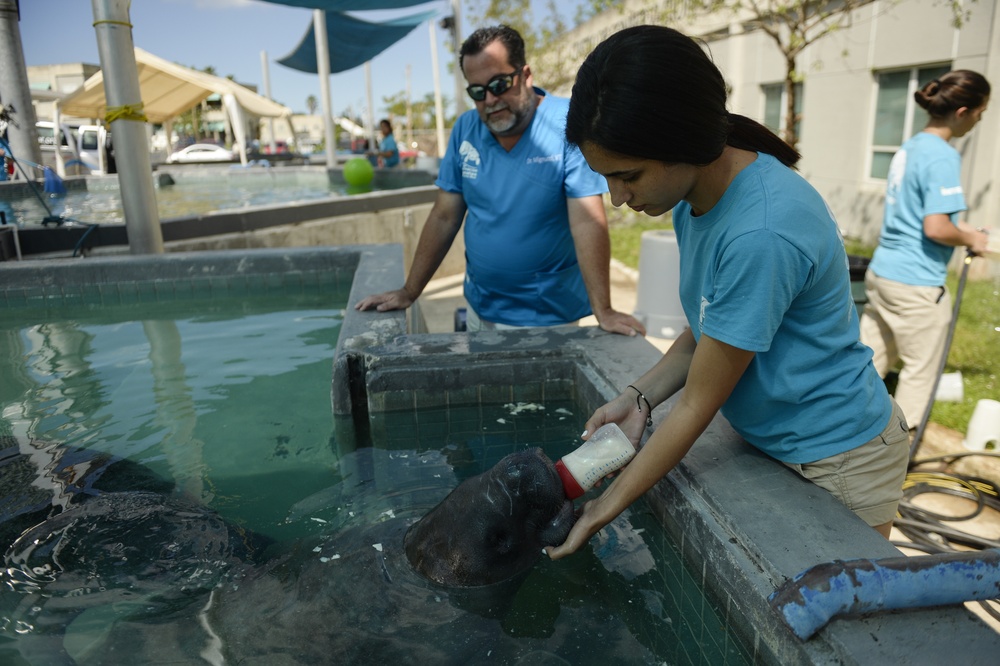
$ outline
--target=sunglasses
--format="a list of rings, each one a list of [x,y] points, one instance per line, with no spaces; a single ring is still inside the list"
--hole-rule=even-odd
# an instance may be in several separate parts
[[[492,77],[485,85],[475,84],[467,86],[466,90],[471,99],[477,102],[485,100],[487,91],[491,93],[495,96],[499,96],[503,94],[512,87],[514,79],[522,70],[516,70],[508,74],[502,74]]]

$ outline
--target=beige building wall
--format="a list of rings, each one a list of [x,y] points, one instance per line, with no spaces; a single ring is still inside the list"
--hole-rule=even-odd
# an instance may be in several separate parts
[[[869,177],[879,71],[946,64],[982,72],[995,88],[1000,84],[1000,13],[997,0],[980,0],[965,5],[972,15],[959,30],[952,26],[951,8],[937,0],[878,0],[855,11],[847,28],[824,37],[805,49],[797,63],[803,78],[800,171],[827,200],[846,236],[876,243],[881,226],[885,181]],[[587,53],[605,37],[628,26],[651,22],[671,25],[690,35],[703,38],[731,88],[730,110],[762,121],[765,99],[761,85],[780,83],[786,74],[783,57],[773,40],[762,31],[744,31],[729,13],[718,12],[708,15],[686,15],[683,21],[663,21],[663,8],[671,4],[660,0],[627,0],[622,11],[610,10],[567,34],[556,57],[533,62],[536,78],[544,83],[546,67],[562,67],[564,78],[570,79]],[[993,108],[969,136],[952,142],[963,155],[964,186],[970,207],[967,217],[972,224],[1000,229],[1000,189],[994,180],[1000,173],[1000,110]],[[977,262],[982,269],[1000,270],[1000,262]],[[571,83],[552,91],[568,96]]]

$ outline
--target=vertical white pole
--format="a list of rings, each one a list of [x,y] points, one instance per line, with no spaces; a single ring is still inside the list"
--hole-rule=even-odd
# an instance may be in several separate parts
[[[37,134],[36,117],[32,102],[20,34],[17,3],[12,0],[0,0],[0,92],[3,105],[10,105],[14,108],[17,127],[9,125],[7,138],[9,145],[15,157],[41,164],[42,156]],[[43,174],[37,173],[33,177],[40,178]],[[20,172],[16,170],[15,177],[20,177]],[[29,167],[26,171],[30,176],[32,172]]]
[[[454,69],[455,99],[455,108],[456,118],[462,114],[466,109],[465,102],[465,83],[464,74],[458,65],[459,59],[459,54],[462,42],[461,25],[461,0],[451,0],[452,9],[454,24],[453,33],[455,41],[454,47],[455,65]]]
[[[443,108],[441,94],[440,75],[438,62],[436,28],[433,21],[429,21],[431,56],[432,64],[436,118],[437,144],[437,152],[439,158],[444,156],[446,147],[445,144]]]
[[[54,131],[53,132],[53,137],[55,152],[55,166],[57,175],[62,178],[66,178],[65,160],[61,148],[62,139],[61,122],[61,114],[59,109],[58,100],[52,102],[52,114]],[[72,139],[67,136],[67,144]]]
[[[261,55],[262,79],[265,98],[272,100],[269,73],[269,65],[266,51],[262,50]],[[269,140],[269,144],[272,155],[276,154],[276,148],[275,125],[273,118],[268,118]],[[294,137],[292,137],[292,143],[294,143]]]
[[[365,74],[367,106],[368,106],[367,115],[367,120],[369,139],[369,150],[375,151],[376,147],[376,135],[372,84],[371,61],[365,63],[364,68]]]
[[[154,189],[150,156],[143,122],[129,118],[126,112],[125,117],[112,119],[110,124],[115,146],[119,184],[125,217],[130,250],[134,254],[164,253],[164,248]],[[106,102],[109,112],[139,105],[142,101],[128,9],[131,0],[92,0],[95,28],[104,82]]]
[[[410,64],[406,64],[406,107],[407,129],[406,137],[407,145],[407,149],[413,149],[413,123],[411,97],[411,68]]]
[[[320,82],[321,100],[324,116],[324,120],[326,164],[327,168],[332,168],[336,165],[335,150],[335,135],[333,123],[333,112],[330,89],[330,71],[329,48],[324,10],[314,10],[313,15],[314,31],[317,54],[317,66]]]

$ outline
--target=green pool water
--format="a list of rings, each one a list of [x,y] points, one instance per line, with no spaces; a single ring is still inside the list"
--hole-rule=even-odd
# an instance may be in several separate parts
[[[233,168],[231,174],[220,168],[196,177],[185,173],[172,184],[155,187],[156,204],[161,221],[218,211],[232,211],[258,206],[267,206],[345,196],[354,193],[347,184],[331,184],[325,171],[309,172],[257,167],[251,170]],[[11,198],[0,196],[0,211],[4,212],[8,222],[26,226],[39,225],[48,214],[70,221],[89,224],[124,224],[124,212],[116,179],[89,181],[87,189],[69,189],[68,193],[56,195],[38,190],[44,204],[35,196]]]
[[[308,539],[334,545],[341,530],[423,514],[463,479],[483,471],[512,450],[540,445],[553,460],[575,448],[585,413],[570,391],[523,402],[515,400],[378,412],[371,415],[371,442],[359,448],[336,441],[330,398],[332,360],[344,312],[343,294],[307,287],[292,293],[263,293],[109,305],[86,301],[50,309],[43,303],[5,311],[0,322],[0,531],[7,570],[0,594],[0,664],[45,664],[67,653],[79,663],[207,663],[182,637],[200,619],[204,606],[162,603],[168,592],[129,594],[93,577],[58,574],[58,548],[48,551],[66,525],[31,546],[17,536],[89,494],[144,491],[185,501],[220,519],[241,537],[256,566],[273,554]],[[481,663],[666,664],[748,664],[754,660],[726,622],[726,612],[704,596],[699,583],[706,572],[691,572],[642,501],[598,535],[579,555],[559,562],[538,561],[502,617],[480,621],[499,637],[515,638],[513,653],[482,647]],[[161,513],[151,529],[175,529],[188,540],[200,523]],[[94,531],[101,555],[117,553],[116,533]],[[427,641],[470,649],[461,636],[433,634]],[[127,661],[112,658],[122,647],[134,648]],[[274,594],[294,596],[294,580]],[[233,582],[219,572],[220,587]],[[199,565],[198,576],[214,581]],[[74,582],[58,588],[60,576]],[[331,565],[329,576],[345,575]]]

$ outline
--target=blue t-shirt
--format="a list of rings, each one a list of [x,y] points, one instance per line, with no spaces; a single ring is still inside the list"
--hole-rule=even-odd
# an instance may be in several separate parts
[[[738,174],[718,203],[706,214],[693,218],[690,205],[683,201],[672,212],[680,254],[680,299],[696,340],[703,334],[756,355],[720,411],[748,442],[780,461],[805,464],[853,449],[878,435],[890,420],[891,400],[871,361],[872,351],[859,341],[859,318],[851,295],[847,254],[834,218],[820,195],[799,175],[768,154],[760,153],[755,161]]]
[[[393,153],[388,157],[383,157],[383,163],[385,167],[393,167],[398,165],[400,160],[397,144],[393,135],[389,134],[382,138],[379,152],[385,152],[390,151]]]
[[[537,88],[536,92],[544,97],[527,129],[510,152],[504,149],[473,109],[462,115],[453,128],[436,184],[444,191],[461,194],[469,210],[464,227],[466,254],[465,298],[483,320],[518,326],[543,326],[572,322],[591,313],[588,299],[569,226],[567,199],[598,195],[608,191],[605,179],[590,169],[579,150],[564,140],[568,99],[554,97]]]
[[[931,133],[921,132],[908,140],[893,157],[890,164],[884,210],[884,217],[879,244],[868,267],[880,277],[914,286],[941,286],[945,284],[947,266],[955,248],[933,241],[924,234],[923,223],[925,216],[933,214],[948,214],[953,224],[957,224],[960,213],[967,208],[960,180],[961,170],[960,155],[947,141]]]

